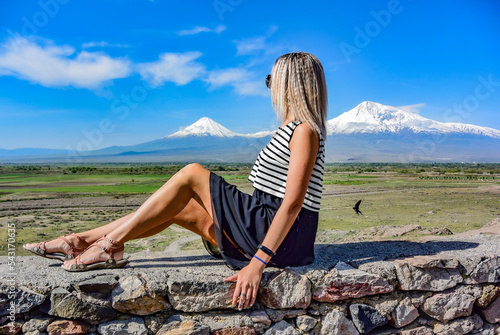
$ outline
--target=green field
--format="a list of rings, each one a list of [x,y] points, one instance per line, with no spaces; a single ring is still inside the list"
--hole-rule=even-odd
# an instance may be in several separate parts
[[[367,238],[366,228],[389,225],[400,226],[415,224],[422,227],[422,231],[417,230],[396,238],[418,238],[426,228],[446,228],[455,233],[479,228],[500,215],[500,164],[467,165],[461,164],[433,164],[411,165],[385,164],[333,164],[326,167],[319,228],[323,233],[323,242],[334,242]],[[104,164],[88,166],[26,165],[0,165],[0,255],[6,255],[7,223],[16,224],[17,255],[27,254],[19,245],[28,242],[48,240],[64,234],[93,228],[109,222],[135,210],[150,195],[180,169],[183,165],[135,165]],[[127,243],[127,252],[144,250],[161,251],[173,241],[193,234],[183,228],[172,226],[156,236]],[[253,190],[247,179],[251,166],[242,164],[220,165],[205,165],[248,194]],[[181,249],[199,249],[202,243],[196,239],[185,244]],[[362,200],[361,207],[362,215],[356,215],[352,208],[357,200]]]

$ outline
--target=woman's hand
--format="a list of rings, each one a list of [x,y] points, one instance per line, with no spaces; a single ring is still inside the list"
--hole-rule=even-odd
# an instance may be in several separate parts
[[[263,264],[257,264],[253,258],[251,262],[237,273],[224,279],[224,281],[237,281],[236,287],[233,295],[232,306],[235,306],[238,301],[238,309],[247,308],[252,306],[256,299],[260,282],[264,268]]]

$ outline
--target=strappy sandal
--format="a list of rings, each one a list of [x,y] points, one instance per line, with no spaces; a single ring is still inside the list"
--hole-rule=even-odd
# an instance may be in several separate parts
[[[116,242],[112,239],[106,237],[106,235],[101,238],[88,247],[81,253],[75,258],[75,263],[71,264],[69,268],[62,266],[63,269],[70,272],[80,272],[94,269],[103,268],[110,269],[123,267],[128,263],[128,259],[116,260],[114,258],[114,253],[120,252],[124,250],[124,244]],[[81,259],[81,255],[83,254],[92,247],[96,247],[104,251],[110,257],[105,261],[100,261],[93,263],[84,263]],[[97,243],[105,239],[111,246],[103,246]]]
[[[51,259],[56,259],[64,262],[65,261],[73,259],[90,246],[86,241],[74,233],[69,236],[74,236],[81,242],[85,243],[86,247],[82,248],[78,248],[65,237],[63,236],[58,237],[55,239],[60,239],[64,241],[70,248],[70,254],[66,254],[62,252],[57,252],[47,253],[46,250],[45,241],[39,243],[31,249],[23,246],[24,249],[29,251],[39,256]]]

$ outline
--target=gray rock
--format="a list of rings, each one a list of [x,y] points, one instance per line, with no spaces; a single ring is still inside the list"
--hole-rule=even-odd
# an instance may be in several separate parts
[[[322,279],[328,272],[327,270],[317,269],[313,270],[311,270],[304,273],[298,272],[305,275],[309,278],[309,279],[313,285],[317,285],[315,284]]]
[[[482,296],[483,292],[482,287],[479,285],[460,285],[453,289],[451,289],[455,292],[459,294],[467,294],[473,297],[477,300],[478,299]],[[450,291],[446,291],[442,293],[446,293]]]
[[[261,303],[270,308],[276,309],[297,308],[304,308],[308,307],[311,301],[311,284],[309,280],[305,275],[301,275],[293,270],[287,268],[279,272],[269,273],[264,274],[260,285],[258,298]]]
[[[329,313],[332,309],[336,309],[340,311],[345,314],[347,314],[347,303],[345,302],[329,303],[322,303],[314,301],[313,301],[306,312],[310,315],[319,316],[324,316]]]
[[[334,309],[329,312],[326,316],[322,318],[322,325],[320,335],[359,335],[358,331],[351,320],[347,319],[344,314],[339,311]]]
[[[271,326],[271,320],[266,312],[262,310],[255,310],[250,313],[249,316],[252,322],[253,322],[253,326],[255,330],[258,334],[262,334],[265,330]]]
[[[458,270],[459,269],[441,268],[434,268],[416,267],[406,261],[395,261],[394,263],[401,291],[402,290],[413,290],[436,291],[442,291],[454,287],[459,283],[463,282],[463,279]]]
[[[496,335],[500,334],[500,324],[493,325],[485,322],[483,325],[482,333],[481,331],[479,334],[484,335]]]
[[[149,315],[161,311],[168,310],[171,306],[166,300],[149,291],[146,286],[146,281],[141,276],[133,275],[119,281],[118,285],[112,290],[112,304],[113,308],[124,313],[140,315]]]
[[[231,308],[232,298],[236,284],[224,281],[220,278],[207,276],[202,281],[196,278],[182,277],[169,277],[168,288],[169,288],[168,299],[174,309],[185,312],[202,312],[216,309]]]
[[[237,328],[229,328],[213,332],[213,335],[256,335],[256,330],[252,328],[248,327],[241,327]]]
[[[299,331],[298,331],[291,325],[287,322],[283,320],[270,327],[264,334],[265,335],[300,335]]]
[[[403,298],[403,297],[400,293],[396,291],[389,294],[379,295],[367,297],[360,301],[375,308],[383,317],[389,318],[392,311],[396,308],[399,303]]]
[[[495,326],[493,325],[488,323],[484,323],[483,326],[482,331],[478,334],[483,335],[496,335],[500,333],[500,327],[499,325],[496,333]]]
[[[495,283],[500,282],[500,258],[499,256],[487,259],[479,263],[471,273],[465,280],[465,283],[469,284],[484,283]]]
[[[500,285],[487,285],[483,286],[482,291],[476,302],[477,307],[485,308],[493,301],[498,297],[500,296]]]
[[[215,331],[227,328],[237,328],[247,326],[253,326],[253,321],[246,312],[244,313],[210,313],[196,314],[185,318],[191,319],[209,327],[211,331]]]
[[[22,330],[24,333],[36,331],[45,331],[47,327],[52,320],[54,318],[46,317],[40,318],[32,318],[23,324]]]
[[[479,311],[481,315],[487,322],[492,323],[500,323],[500,297],[499,297],[488,306],[487,308],[483,309],[479,309]]]
[[[270,326],[272,322],[271,321],[268,314],[264,311],[260,310],[255,310],[250,313],[249,316],[251,319],[253,323],[261,323],[265,325]]]
[[[165,324],[170,315],[169,315],[165,313],[156,313],[158,314],[144,316],[144,321],[146,326],[151,333],[156,334],[161,327]]]
[[[156,335],[210,335],[210,328],[197,322],[193,320],[184,320],[182,321],[173,321],[166,324],[160,329]]]
[[[288,309],[290,310],[280,310],[266,309],[266,314],[268,315],[272,322],[278,322],[284,319],[285,318],[296,318],[297,316],[304,315],[307,313],[305,309],[294,310]]]
[[[409,297],[407,297],[399,303],[397,307],[392,311],[391,316],[391,324],[397,328],[401,328],[409,324],[419,317],[419,313],[417,309],[413,306]]]
[[[459,264],[458,268],[463,277],[465,277],[469,276],[479,263],[486,259],[486,257],[479,255],[460,255],[456,257],[458,258]]]
[[[99,324],[98,328],[98,332],[103,335],[127,335],[131,334],[136,335],[147,335],[148,331],[142,319],[138,317],[134,317],[126,320],[114,320]]]
[[[420,326],[422,327],[413,328],[413,329],[404,330],[399,334],[402,335],[434,335],[434,334],[431,328],[424,326]]]
[[[473,296],[466,294],[461,294],[457,292],[452,292],[448,293],[438,293],[427,299],[421,309],[428,315],[442,322],[446,322],[459,317],[471,315],[475,299]]]
[[[108,275],[103,275],[97,276],[93,278],[79,282],[75,282],[72,286],[76,289],[87,294],[94,295],[99,298],[104,298],[110,295],[111,292],[118,282],[116,276],[107,274]]]
[[[430,292],[422,292],[417,291],[413,292],[405,292],[407,296],[411,299],[411,303],[417,308],[421,308],[419,307],[424,304],[426,299],[430,297],[434,293]]]
[[[437,335],[463,335],[479,329],[483,326],[483,322],[481,318],[476,314],[467,317],[454,320],[446,324],[438,323],[434,326],[434,333]]]
[[[168,279],[170,276],[171,271],[156,272],[142,271],[141,275],[146,281],[148,290],[158,296],[165,297],[168,295]]]
[[[21,286],[11,286],[6,282],[0,281],[0,316],[8,315],[10,312],[7,310],[11,308],[10,302],[11,300],[9,296],[13,295],[15,304],[14,303],[15,314],[25,313],[25,312],[29,311],[35,307],[41,305],[45,301],[46,297],[33,291],[28,288]]]
[[[49,312],[48,313],[49,315],[72,319],[83,319],[89,321],[103,321],[115,318],[117,314],[109,305],[103,304],[99,304],[99,301],[87,301],[86,296],[78,292],[70,292],[62,288],[57,288],[52,291],[50,299],[51,303]]]
[[[370,332],[374,329],[382,326],[388,323],[388,320],[380,314],[377,310],[372,307],[368,305],[362,304],[350,304],[349,309],[353,323],[361,334],[366,334]]]
[[[333,269],[319,281],[313,291],[313,299],[322,302],[333,302],[353,298],[357,298],[365,296],[392,292],[394,288],[387,280],[377,275],[356,269],[350,268],[345,269],[342,267]]]
[[[404,260],[398,260],[395,262],[402,262],[410,264],[415,267],[425,269],[439,268],[444,269],[457,269],[459,266],[459,262],[456,257],[442,254],[436,255],[421,255],[403,259]]]
[[[302,315],[304,316],[298,316],[296,319],[296,324],[299,329],[300,330],[304,332],[308,332],[314,328],[317,324],[318,322],[319,321],[312,317],[307,315]]]
[[[33,331],[29,331],[31,332],[22,333],[25,335],[48,335],[48,333],[39,331],[37,330]],[[0,333],[1,334],[2,334],[1,330]]]
[[[359,266],[358,269],[372,274],[378,275],[383,278],[387,280],[392,286],[397,286],[397,277],[394,264],[392,262],[384,261],[378,261],[376,262],[366,263]]]

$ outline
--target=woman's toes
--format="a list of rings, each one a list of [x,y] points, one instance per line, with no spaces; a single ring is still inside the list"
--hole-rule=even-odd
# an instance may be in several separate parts
[[[30,243],[28,244],[24,244],[23,247],[25,249],[31,249],[36,246],[36,243]]]

